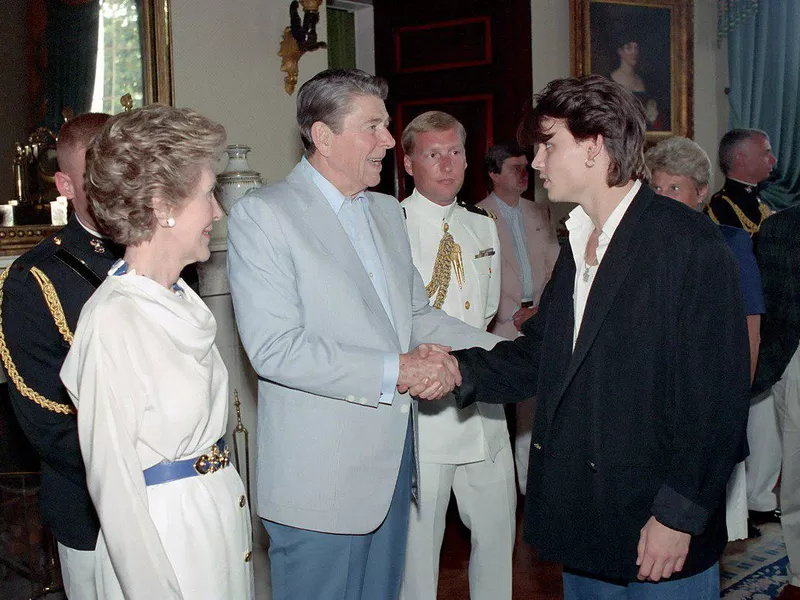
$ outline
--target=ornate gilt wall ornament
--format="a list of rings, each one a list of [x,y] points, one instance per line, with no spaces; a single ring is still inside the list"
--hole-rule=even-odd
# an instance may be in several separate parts
[[[289,96],[293,93],[298,81],[299,61],[303,54],[327,47],[327,43],[317,41],[316,25],[319,21],[319,8],[324,0],[293,0],[290,5],[290,25],[284,29],[278,55],[282,58],[280,70],[286,73],[284,87]],[[301,4],[304,14],[301,22],[299,10]]]

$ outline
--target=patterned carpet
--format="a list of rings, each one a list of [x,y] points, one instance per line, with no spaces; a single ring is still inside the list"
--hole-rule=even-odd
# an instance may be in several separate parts
[[[721,567],[721,576],[722,598],[729,600],[768,600],[776,597],[783,585],[788,582],[787,570],[788,562],[779,524],[767,524],[761,526],[762,537],[757,539],[730,543],[723,556]]]

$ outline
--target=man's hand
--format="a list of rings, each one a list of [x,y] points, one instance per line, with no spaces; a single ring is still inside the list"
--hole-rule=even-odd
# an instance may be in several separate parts
[[[523,323],[533,316],[538,312],[538,307],[531,307],[529,308],[521,308],[517,311],[516,311],[512,317],[515,328],[520,332]]]
[[[648,580],[656,582],[663,578],[668,578],[674,573],[682,570],[688,552],[691,535],[670,528],[662,524],[652,515],[640,532],[636,565],[639,566],[638,579],[643,581]]]
[[[449,354],[450,347],[433,344],[422,344],[410,352],[400,355],[400,372],[397,385],[398,390],[402,393],[406,391],[413,395],[426,400],[433,400],[438,399],[453,390],[455,386],[461,384],[461,377],[456,359]]]

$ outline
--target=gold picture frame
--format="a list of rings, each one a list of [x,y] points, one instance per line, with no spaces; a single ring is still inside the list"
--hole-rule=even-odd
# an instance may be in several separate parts
[[[648,120],[647,141],[649,145],[674,135],[693,137],[693,0],[570,0],[571,22],[571,65],[573,77],[594,73],[604,75],[626,85],[643,103]]]
[[[143,95],[144,104],[156,102],[169,105],[174,104],[174,91],[170,0],[140,0],[139,6],[142,25]],[[13,256],[20,255],[40,242],[44,238],[61,229],[61,227],[44,224],[26,224],[14,226],[0,226],[0,256]],[[47,210],[41,210],[42,215],[47,215]]]
[[[174,90],[172,46],[170,0],[143,0],[140,4],[142,11],[143,51],[144,91],[145,104],[155,102],[172,105],[174,101]]]

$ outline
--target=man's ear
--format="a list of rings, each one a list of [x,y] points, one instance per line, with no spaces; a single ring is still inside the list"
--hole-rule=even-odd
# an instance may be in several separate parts
[[[499,173],[495,173],[490,171],[488,174],[489,177],[493,183],[496,188],[496,186],[500,178],[500,174]]]
[[[56,187],[59,193],[59,195],[64,196],[69,199],[75,199],[75,187],[70,176],[62,171],[57,171],[54,176]]]
[[[413,164],[411,158],[408,154],[405,154],[403,159],[404,167],[406,172],[409,176],[413,177]]]
[[[312,124],[311,133],[312,140],[316,149],[322,156],[326,157],[330,156],[330,148],[332,140],[334,134],[328,125],[321,121],[317,121]]]
[[[604,147],[604,138],[602,134],[598,134],[593,140],[591,140],[588,146],[588,153],[587,159],[591,159],[596,160],[602,151]]]

